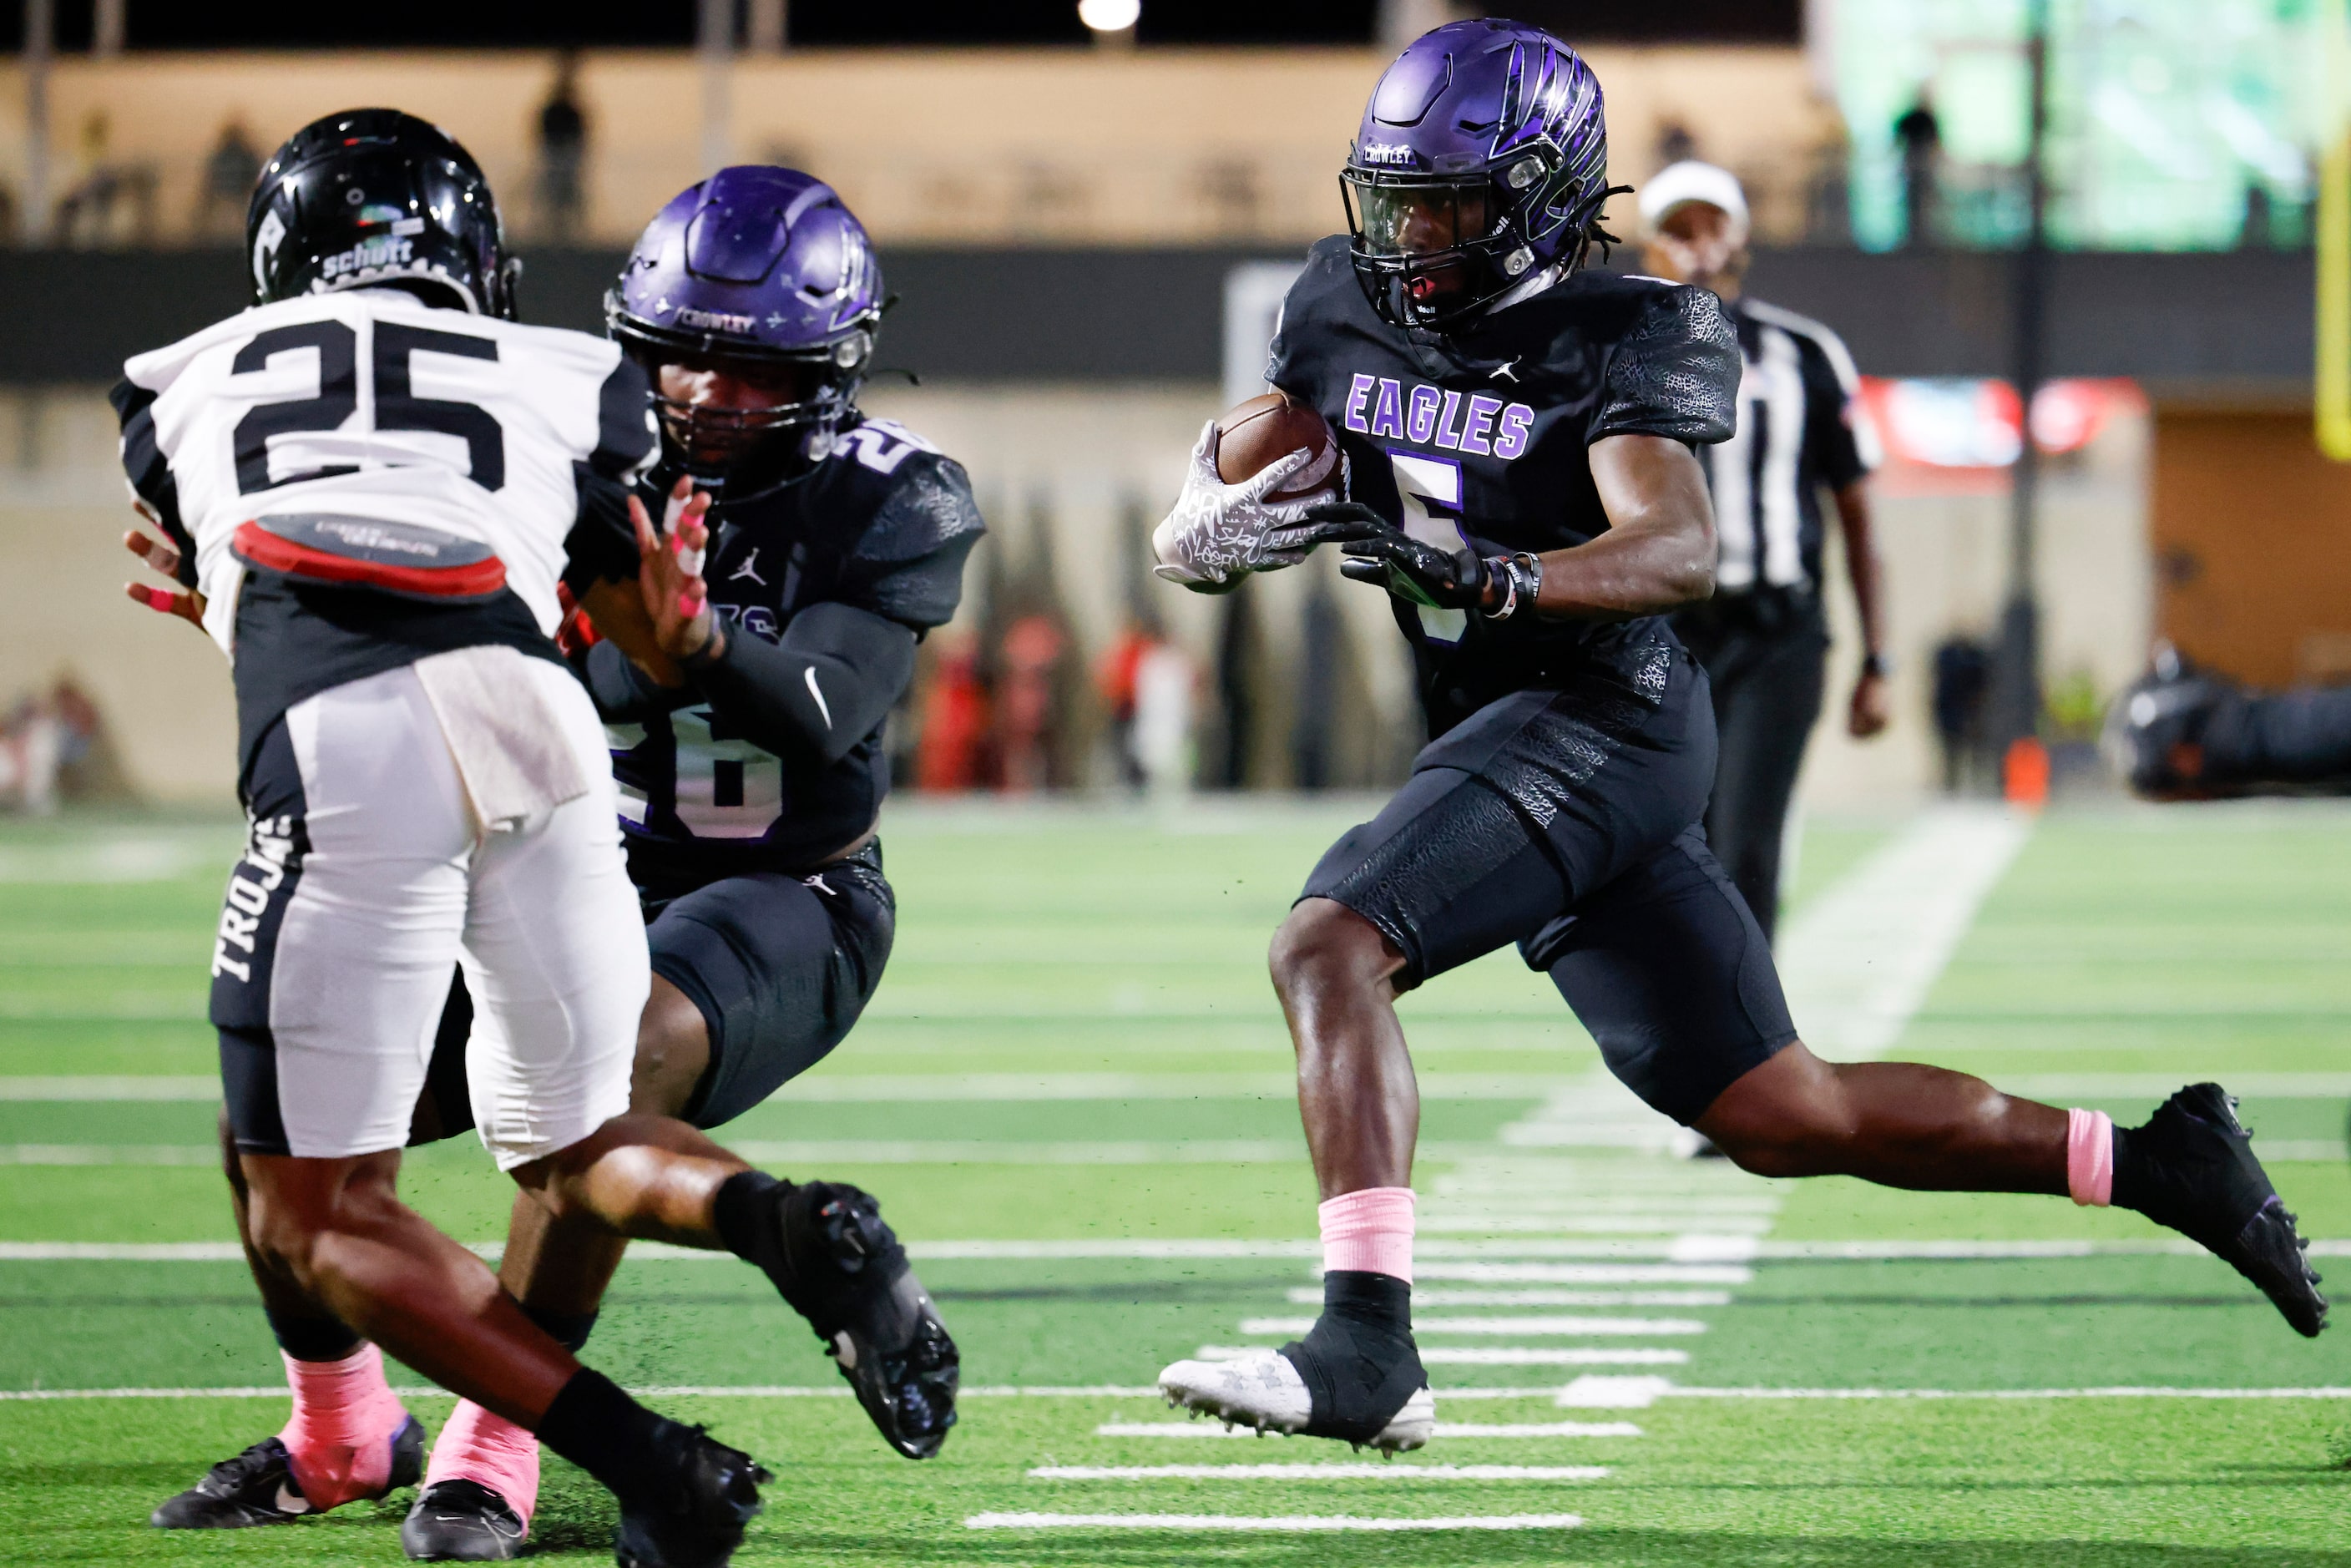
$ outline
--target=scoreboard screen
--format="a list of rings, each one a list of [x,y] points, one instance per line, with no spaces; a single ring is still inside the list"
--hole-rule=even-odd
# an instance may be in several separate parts
[[[2050,239],[2058,246],[2084,249],[2189,250],[2309,244],[2319,163],[2336,99],[2329,89],[2330,36],[2339,27],[2343,0],[2048,0]],[[2029,0],[1844,0],[1834,7],[1827,66],[1853,141],[1850,212],[1857,242],[1875,250],[1901,245],[1908,232],[1905,162],[1896,122],[1922,104],[1931,110],[1939,137],[1934,226],[1944,244],[1995,246],[2016,243],[2027,222],[2022,166],[2030,122]]]

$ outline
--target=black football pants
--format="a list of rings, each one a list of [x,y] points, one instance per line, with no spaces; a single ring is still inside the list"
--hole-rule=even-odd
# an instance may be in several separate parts
[[[1715,784],[1704,821],[1710,846],[1768,938],[1773,934],[1779,906],[1782,852],[1788,814],[1808,739],[1823,707],[1828,639],[1816,622],[1768,631],[1742,627],[1687,626],[1677,622],[1677,630],[1709,676],[1719,747]]]

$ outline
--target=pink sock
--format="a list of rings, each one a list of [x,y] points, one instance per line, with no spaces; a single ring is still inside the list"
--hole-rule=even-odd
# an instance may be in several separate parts
[[[381,1496],[391,1479],[392,1440],[409,1416],[387,1384],[380,1349],[371,1342],[340,1362],[308,1362],[284,1356],[293,1396],[292,1415],[279,1437],[289,1453],[294,1479],[314,1511],[323,1511],[349,1501]]]
[[[459,1402],[434,1447],[425,1478],[426,1486],[458,1479],[472,1480],[499,1493],[528,1526],[534,1511],[540,1470],[539,1447],[534,1434],[468,1400]]]
[[[2076,1205],[2105,1207],[2110,1205],[2115,1170],[2114,1155],[2115,1132],[2111,1118],[2105,1113],[2074,1109],[2068,1111],[2067,1173],[2069,1191]]]
[[[1376,1187],[1344,1194],[1322,1203],[1318,1209],[1326,1270],[1372,1271],[1390,1275],[1409,1284],[1412,1279],[1411,1259],[1416,1195],[1409,1187]]]

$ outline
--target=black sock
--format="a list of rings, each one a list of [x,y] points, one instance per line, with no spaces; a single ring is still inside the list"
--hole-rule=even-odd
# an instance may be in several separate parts
[[[597,1310],[581,1312],[567,1312],[535,1306],[528,1302],[519,1302],[522,1311],[538,1326],[576,1355],[585,1345],[600,1315]]]
[[[1396,1277],[1374,1270],[1332,1270],[1324,1273],[1324,1312],[1379,1338],[1402,1338],[1411,1333],[1410,1283]]]
[[[1281,1348],[1306,1385],[1311,1402],[1310,1433],[1359,1442],[1371,1440],[1426,1380],[1410,1335],[1410,1285],[1395,1276],[1364,1270],[1328,1270],[1324,1277],[1325,1311],[1304,1339]]]
[[[772,1224],[778,1189],[789,1189],[791,1184],[756,1170],[745,1170],[727,1179],[717,1191],[714,1204],[714,1224],[726,1246],[738,1257],[762,1269],[775,1279],[787,1268],[779,1228]]]
[[[602,1375],[583,1366],[560,1390],[538,1426],[536,1436],[549,1448],[589,1473],[625,1503],[643,1495],[662,1473],[658,1440],[660,1430],[670,1423],[635,1401]]]
[[[338,1362],[348,1358],[364,1343],[363,1337],[339,1320],[331,1317],[293,1316],[265,1307],[265,1313],[278,1344],[287,1356],[305,1362]]]
[[[2143,1128],[2135,1132],[2116,1125],[2113,1135],[2114,1174],[2110,1189],[2110,1205],[2146,1214],[2147,1197],[2159,1189],[2151,1178],[2152,1163]]]

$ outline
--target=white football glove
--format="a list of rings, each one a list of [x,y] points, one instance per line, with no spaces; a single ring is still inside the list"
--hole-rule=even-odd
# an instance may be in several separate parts
[[[1264,499],[1310,461],[1305,449],[1289,454],[1248,480],[1231,486],[1221,481],[1213,456],[1218,432],[1211,420],[1194,448],[1183,489],[1169,515],[1154,529],[1155,575],[1181,584],[1225,584],[1249,573],[1300,564],[1309,552],[1299,538],[1305,529],[1303,512],[1323,496],[1277,504]]]

